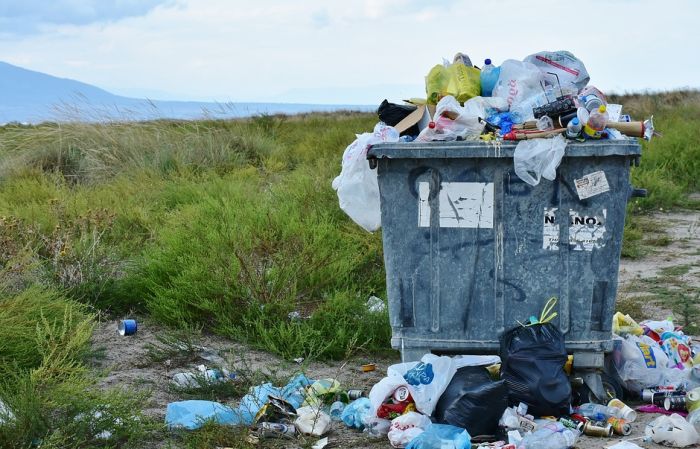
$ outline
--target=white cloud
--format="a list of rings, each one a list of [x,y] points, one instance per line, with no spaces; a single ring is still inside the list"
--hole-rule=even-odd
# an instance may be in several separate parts
[[[647,1],[591,1],[584,5],[551,0],[474,2],[460,1],[431,2],[408,0],[350,0],[338,3],[315,0],[292,2],[261,0],[254,2],[223,0],[181,0],[163,3],[141,14],[111,21],[51,26],[40,34],[0,39],[0,51],[7,62],[33,69],[102,86],[119,86],[125,89],[148,89],[171,92],[190,98],[224,101],[273,100],[286,92],[308,92],[310,97],[336,103],[382,101],[376,92],[361,100],[358,91],[377,92],[377,86],[401,86],[401,96],[414,85],[413,97],[423,95],[423,78],[432,66],[460,51],[468,54],[477,65],[488,56],[497,64],[508,58],[520,59],[539,50],[568,49],[584,61],[594,84],[604,90],[664,89],[700,85],[700,63],[692,55],[700,45],[700,33],[694,23],[700,4],[689,0]]]

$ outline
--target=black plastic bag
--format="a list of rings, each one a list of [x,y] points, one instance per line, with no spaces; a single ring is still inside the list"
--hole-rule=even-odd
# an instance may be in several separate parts
[[[495,435],[498,431],[498,422],[507,407],[508,391],[504,381],[492,381],[484,366],[467,366],[458,369],[437,404],[433,416],[438,423],[443,423],[465,428],[471,436],[484,435]]]
[[[407,105],[400,105],[389,102],[385,99],[380,105],[377,110],[377,113],[380,121],[390,126],[395,126],[402,120],[417,109],[417,106]],[[417,123],[400,134],[403,135],[408,135],[415,136],[420,133]]]
[[[569,413],[572,393],[571,386],[564,369],[567,358],[564,336],[555,325],[547,323],[528,326],[519,326],[504,333],[501,337],[501,357],[502,361],[501,376],[507,385],[510,405],[516,405],[521,402],[528,404],[528,413],[537,416],[561,416]]]

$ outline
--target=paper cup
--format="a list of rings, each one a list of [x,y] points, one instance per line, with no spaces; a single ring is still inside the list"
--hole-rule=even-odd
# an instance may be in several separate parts
[[[619,399],[616,398],[609,401],[608,406],[623,410],[622,411],[621,416],[625,421],[630,422],[634,422],[637,416],[635,411]]]

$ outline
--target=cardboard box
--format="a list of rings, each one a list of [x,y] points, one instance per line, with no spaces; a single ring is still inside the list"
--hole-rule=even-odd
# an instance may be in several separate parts
[[[424,104],[422,105],[418,105],[417,109],[400,121],[395,127],[400,133],[402,133],[413,126],[417,124],[420,131],[426,128],[431,120],[434,113],[434,106],[430,105],[430,106]]]

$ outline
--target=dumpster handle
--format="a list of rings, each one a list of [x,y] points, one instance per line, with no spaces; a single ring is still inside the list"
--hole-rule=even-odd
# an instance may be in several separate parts
[[[642,198],[647,197],[648,192],[647,189],[642,188],[638,188],[632,187],[631,194],[630,192],[630,197],[635,198]]]
[[[368,158],[369,168],[372,170],[376,169],[378,162],[376,157],[370,157]]]

